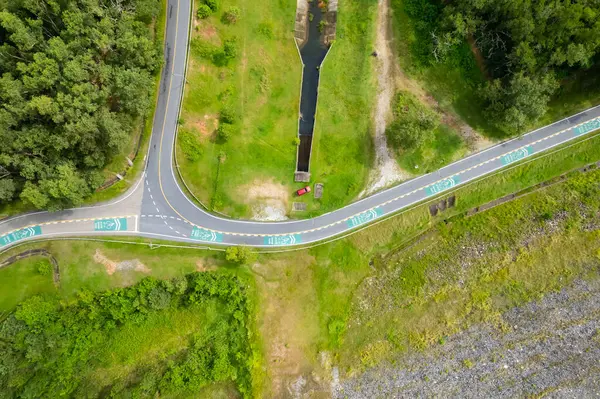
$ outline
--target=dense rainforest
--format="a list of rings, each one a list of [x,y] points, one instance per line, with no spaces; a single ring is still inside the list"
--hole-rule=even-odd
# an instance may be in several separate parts
[[[234,275],[211,273],[193,273],[173,280],[159,280],[149,277],[130,287],[99,293],[82,291],[73,299],[32,297],[20,304],[13,313],[1,316],[0,329],[0,398],[117,397],[198,397],[200,390],[213,383],[233,383],[244,396],[251,396],[253,351],[249,323],[252,317],[253,305],[244,282]],[[189,336],[172,338],[175,333],[184,334],[173,326],[177,319],[168,315],[178,315],[180,329],[189,328]],[[143,361],[120,360],[123,352],[130,353]],[[147,337],[162,326],[162,335],[154,339]],[[147,320],[154,320],[153,324],[147,326]]]
[[[0,0],[0,169],[10,174],[0,180],[0,203],[9,201],[18,196],[35,207],[55,209],[81,204],[84,198],[103,182],[102,168],[127,144],[134,129],[149,109],[153,80],[152,75],[160,66],[160,50],[155,43],[150,25],[160,9],[160,0]]]
[[[518,1],[514,0],[457,0],[449,1],[427,0],[404,0],[404,9],[411,18],[417,22],[418,46],[415,50],[421,63],[440,62],[457,54],[456,48],[470,42],[477,49],[483,60],[487,80],[477,88],[487,118],[500,128],[512,134],[520,132],[546,112],[548,103],[560,88],[561,82],[589,70],[600,70],[600,0],[549,1],[545,0]]]

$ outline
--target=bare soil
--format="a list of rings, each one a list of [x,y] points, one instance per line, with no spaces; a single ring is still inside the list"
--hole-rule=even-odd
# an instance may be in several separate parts
[[[105,268],[108,275],[112,275],[118,271],[123,271],[132,270],[140,272],[147,273],[152,271],[137,259],[121,261],[120,262],[112,260],[105,256],[100,250],[101,249],[96,249],[94,256],[94,261],[99,264],[102,264]]]
[[[289,187],[282,184],[271,181],[263,181],[256,179],[251,184],[240,187],[239,194],[252,206],[253,216],[253,220],[270,221],[287,220],[288,207],[291,194]]]

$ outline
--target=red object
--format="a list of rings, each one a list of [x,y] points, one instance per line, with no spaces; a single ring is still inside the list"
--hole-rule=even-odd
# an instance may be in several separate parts
[[[301,189],[297,190],[296,194],[299,196],[301,196],[307,193],[311,192],[311,188],[308,186],[305,187]]]

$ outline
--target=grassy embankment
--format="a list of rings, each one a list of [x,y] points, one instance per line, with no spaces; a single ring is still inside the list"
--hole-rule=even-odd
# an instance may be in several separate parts
[[[251,270],[256,279],[261,310],[258,316],[264,347],[269,382],[265,396],[277,397],[284,385],[304,374],[309,388],[326,389],[322,383],[309,378],[311,372],[326,378],[330,371],[319,353],[328,353],[330,360],[344,372],[363,368],[387,359],[443,341],[443,337],[480,320],[496,320],[501,327],[501,313],[507,308],[536,298],[577,278],[588,278],[596,264],[598,233],[582,231],[584,227],[591,230],[594,219],[598,224],[598,171],[574,175],[572,179],[471,217],[464,217],[465,211],[509,193],[518,191],[600,159],[600,135],[456,190],[457,206],[434,218],[429,215],[427,203],[338,241],[297,252],[261,256]],[[149,268],[152,275],[163,278],[181,274],[195,269],[226,265],[221,254],[177,250],[162,248],[150,251],[142,247],[57,241],[43,244],[30,244],[11,251],[16,252],[26,248],[43,246],[56,256],[61,266],[61,292],[69,296],[81,287],[99,290],[133,283],[146,274],[133,271],[118,272],[110,276],[93,259],[96,247],[108,258],[119,261],[136,257]],[[3,303],[5,311],[31,293],[53,291],[49,276],[45,283],[36,273],[35,260],[26,260],[0,271],[3,292],[11,293]],[[402,249],[417,236],[427,232],[413,247]]]
[[[292,34],[296,3],[282,3],[271,0],[259,3],[232,1],[223,1],[216,13],[203,20],[195,19],[184,102],[177,150],[182,176],[192,192],[209,208],[236,217],[249,217],[256,213],[255,205],[271,205],[286,212],[290,210],[293,191],[303,185],[292,182],[296,159],[296,145],[301,69],[301,63]],[[338,38],[326,60],[322,76],[311,170],[314,182],[325,182],[325,194],[321,202],[308,197],[301,200],[309,202],[309,210],[321,212],[337,207],[353,198],[361,189],[370,161],[370,107],[373,90],[370,59],[375,1],[365,0],[358,3],[341,4],[338,22]],[[219,115],[225,107],[233,114],[233,132],[227,141],[218,138]],[[236,37],[237,54],[226,63],[219,56],[226,43]],[[239,7],[241,14],[236,24],[223,23],[222,15],[232,6]]]

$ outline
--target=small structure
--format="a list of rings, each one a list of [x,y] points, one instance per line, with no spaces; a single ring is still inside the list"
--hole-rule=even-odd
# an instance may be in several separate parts
[[[295,182],[309,182],[310,180],[310,174],[309,172],[297,171],[295,173]]]
[[[307,204],[302,202],[293,202],[292,205],[292,211],[306,211],[307,207]]]
[[[322,197],[323,189],[323,183],[316,183],[315,186],[314,194],[314,198],[318,199]]]

